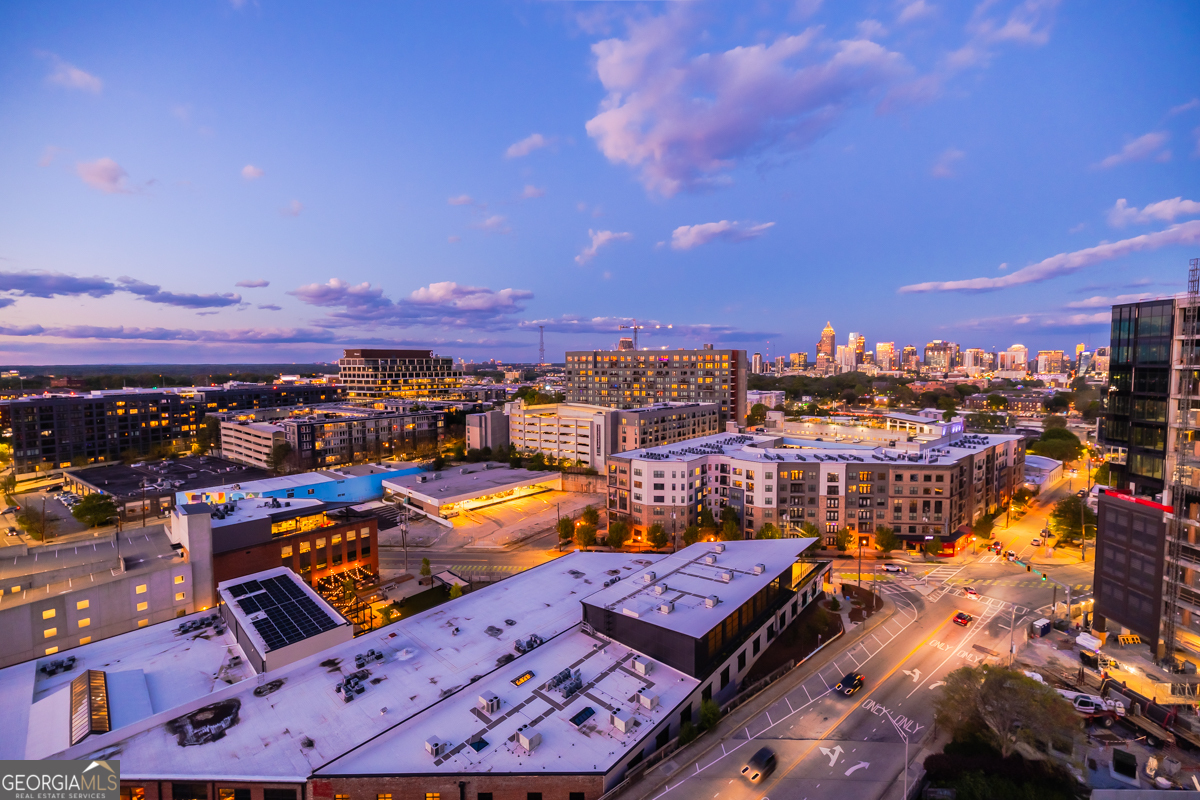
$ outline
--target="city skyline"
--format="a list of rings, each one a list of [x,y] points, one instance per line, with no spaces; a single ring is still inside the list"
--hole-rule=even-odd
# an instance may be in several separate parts
[[[1185,3],[1097,11],[1053,2],[984,3],[972,9],[939,4],[630,7],[488,5],[465,21],[451,10],[418,6],[364,9],[237,2],[191,7],[8,6],[0,12],[0,130],[5,187],[0,192],[0,361],[9,364],[333,361],[344,346],[427,347],[454,359],[535,362],[542,327],[550,361],[569,351],[615,346],[623,325],[639,324],[642,347],[694,348],[706,343],[777,356],[814,351],[821,323],[902,347],[941,339],[998,353],[1018,340],[1033,351],[1107,345],[1110,305],[1183,291],[1183,268],[1200,243],[1200,100],[1197,14]]]

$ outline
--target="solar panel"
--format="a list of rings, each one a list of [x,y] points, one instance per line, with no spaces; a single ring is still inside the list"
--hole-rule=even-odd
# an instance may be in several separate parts
[[[238,584],[230,587],[229,592],[234,597],[240,597],[248,593],[248,590],[245,584]]]
[[[251,614],[261,609],[259,605],[254,597],[247,597],[236,602],[237,604],[242,611],[247,614]]]

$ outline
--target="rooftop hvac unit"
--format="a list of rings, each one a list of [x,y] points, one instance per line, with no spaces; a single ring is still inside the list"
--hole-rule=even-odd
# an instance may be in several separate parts
[[[653,666],[653,662],[645,658],[635,657],[633,660],[633,664],[634,670],[637,674],[645,676],[651,673]]]
[[[434,735],[425,741],[425,748],[428,753],[435,758],[441,758],[446,752],[447,743]]]
[[[425,483],[427,480],[427,476],[423,475],[421,475],[417,477],[417,482],[420,483]]]
[[[719,603],[719,597],[715,595],[712,595],[705,598],[705,608],[715,608]]]
[[[708,565],[715,565],[717,562],[717,558],[716,554],[712,554],[710,553],[704,557],[704,563]]]
[[[755,564],[753,568],[753,573],[756,575],[762,575],[765,571],[765,565],[761,564]]]
[[[718,554],[723,553],[725,549],[725,545],[722,543],[717,543],[712,547],[712,552]]]
[[[663,595],[667,591],[669,587],[664,583],[653,585],[653,593],[656,595]]]
[[[659,698],[657,694],[647,689],[643,689],[638,695],[638,699],[641,706],[647,710],[651,710],[658,706],[659,702]]]
[[[499,709],[501,705],[501,700],[494,692],[486,691],[479,695],[477,706],[479,710],[489,715],[496,713]]]
[[[628,733],[633,726],[633,715],[629,712],[625,710],[619,710],[611,714],[612,726],[622,733]]]
[[[674,609],[674,601],[666,601],[661,604],[658,607],[659,612],[665,614],[671,613]]]
[[[647,571],[643,576],[643,582],[647,584],[653,583],[656,578],[656,573],[652,571]]]
[[[529,752],[533,751],[539,746],[542,741],[542,735],[534,727],[525,727],[517,732],[518,743]]]
[[[723,582],[728,583],[732,580],[733,576],[733,572],[725,570],[727,571],[722,571],[719,575],[719,579]]]

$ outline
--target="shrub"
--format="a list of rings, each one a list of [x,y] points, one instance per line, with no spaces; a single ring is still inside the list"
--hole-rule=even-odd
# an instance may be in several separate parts
[[[700,728],[705,731],[709,730],[719,722],[721,715],[721,709],[713,699],[707,699],[702,702],[700,708]]]

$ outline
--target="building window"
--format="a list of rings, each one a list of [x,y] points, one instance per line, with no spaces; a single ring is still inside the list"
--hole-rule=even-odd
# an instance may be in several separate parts
[[[80,637],[79,643],[81,646],[90,643],[92,640],[92,636]]]
[[[178,602],[185,600],[185,592],[177,592],[175,595],[175,601]]]
[[[219,800],[251,800],[251,791],[247,788],[239,788],[237,789],[218,789],[218,796]]]
[[[81,600],[76,603],[77,610],[83,610],[89,608],[90,604],[90,600]]]
[[[263,796],[264,800],[296,800],[296,789],[272,789],[268,788],[263,790]]]
[[[425,800],[440,800],[440,792],[425,792]]]
[[[377,795],[377,800],[392,800],[392,793],[381,793]]]
[[[349,794],[334,794],[334,800],[350,800]]]
[[[183,584],[184,582],[184,576],[182,575],[177,575],[174,579],[174,583],[177,584]]]
[[[148,610],[148,602],[141,602],[137,604],[136,611],[141,612]]]
[[[90,626],[90,618],[83,618],[78,621],[78,627],[85,628]]]
[[[44,620],[53,618],[56,614],[56,609],[47,609],[42,612],[42,617]]]
[[[146,593],[147,589],[147,584],[141,584],[136,586],[135,591],[136,594],[141,594]]]
[[[281,549],[281,558],[286,559],[292,558],[293,554],[293,546],[290,544],[284,544]]]
[[[45,655],[51,655],[57,653],[59,648],[56,646],[46,648]]]
[[[44,629],[44,638],[52,638],[57,635],[57,628],[52,628]]]

